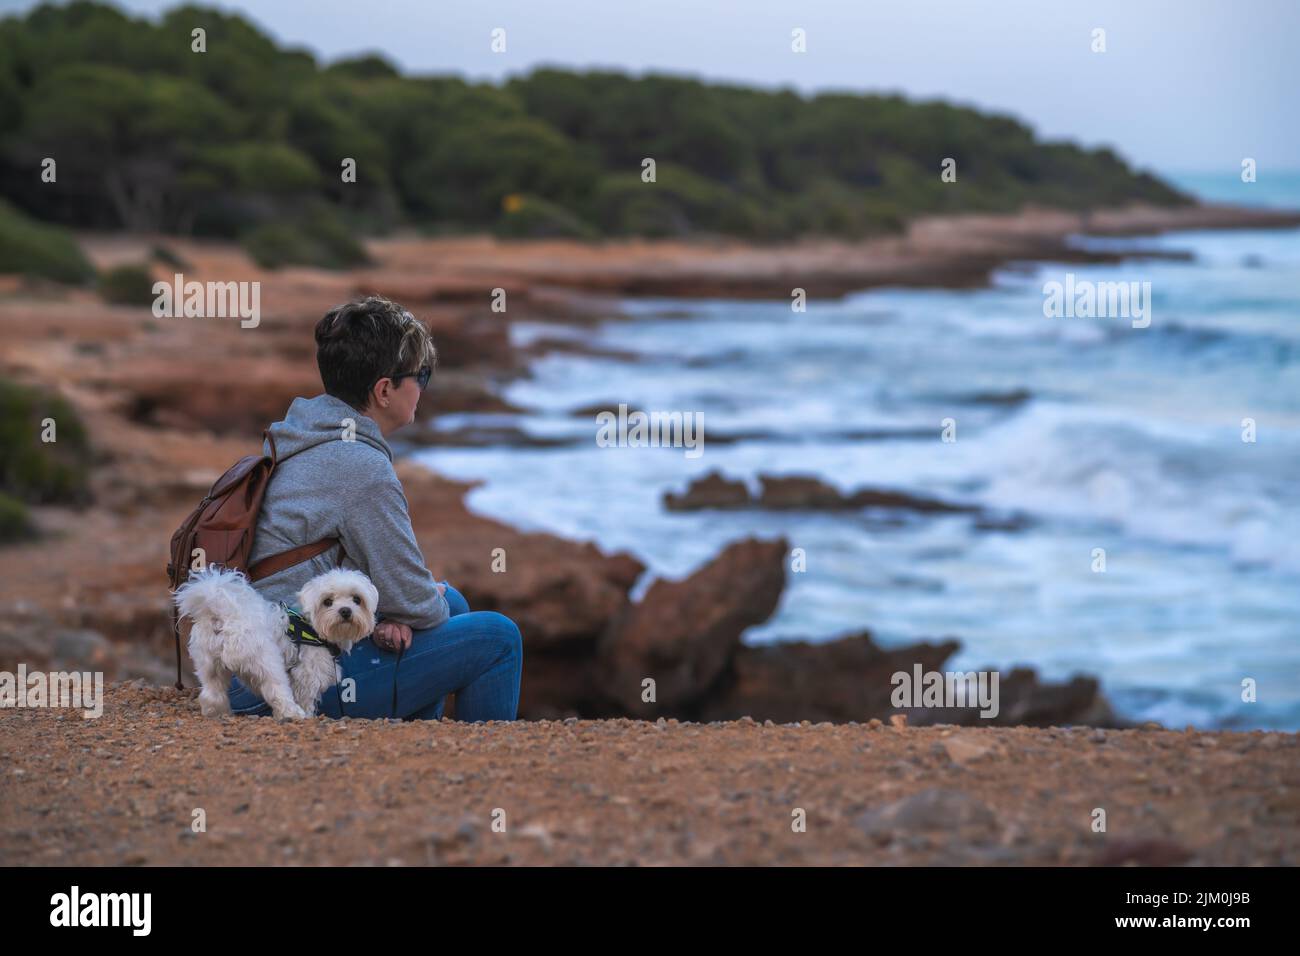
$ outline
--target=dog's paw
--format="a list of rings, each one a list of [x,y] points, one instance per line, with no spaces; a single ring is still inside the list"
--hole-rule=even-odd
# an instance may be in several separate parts
[[[290,720],[299,720],[308,718],[308,713],[295,703],[286,706],[277,711],[273,709],[273,715],[276,719],[281,721]]]
[[[218,698],[199,698],[200,711],[204,717],[219,717],[231,715],[229,699],[223,695]]]

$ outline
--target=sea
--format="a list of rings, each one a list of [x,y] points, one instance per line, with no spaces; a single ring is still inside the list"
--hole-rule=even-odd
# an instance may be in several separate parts
[[[419,458],[443,475],[484,481],[467,499],[474,510],[528,530],[543,530],[636,554],[649,568],[633,595],[643,593],[652,578],[685,576],[738,538],[784,536],[799,553],[774,616],[742,637],[747,644],[829,639],[866,630],[885,648],[955,636],[962,646],[946,670],[1033,668],[1047,681],[1092,674],[1120,716],[1179,728],[1300,730],[1300,229],[1178,232],[1157,237],[1074,240],[1083,246],[1176,253],[1109,264],[1010,262],[981,290],[874,288],[793,310],[789,302],[628,298],[621,317],[586,327],[517,322],[511,332],[518,346],[566,336],[598,354],[552,351],[504,391],[522,415],[441,415],[433,427],[508,426],[558,443],[553,447],[434,447]],[[836,512],[668,511],[663,496],[714,470],[757,488],[757,475],[809,475],[847,492],[862,488],[896,491],[980,509],[972,514],[868,509]],[[591,406],[703,415],[703,443],[697,455],[682,447],[606,447]],[[1149,284],[1149,326],[1122,317],[1048,316],[1044,288],[1071,273],[1075,282]],[[1206,200],[1300,209],[1300,174],[1261,174],[1252,184],[1232,170],[1219,174],[1172,174],[1169,180]]]

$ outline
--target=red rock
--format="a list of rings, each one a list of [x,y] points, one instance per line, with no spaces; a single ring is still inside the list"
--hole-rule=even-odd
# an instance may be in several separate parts
[[[861,489],[847,494],[814,476],[784,476],[760,475],[761,492],[753,499],[743,481],[726,479],[720,472],[714,471],[691,483],[682,494],[665,493],[664,502],[668,510],[679,511],[715,508],[735,508],[756,507],[771,510],[854,510],[865,508],[897,509],[926,513],[974,513],[981,510],[974,506],[947,503],[941,500],[892,491]]]
[[[852,507],[844,495],[836,488],[814,477],[802,476],[778,477],[760,474],[761,490],[758,503],[764,508],[775,510],[834,510]]]
[[[894,708],[892,674],[901,671],[910,673],[918,663],[924,671],[937,671],[962,646],[955,638],[936,643],[923,642],[887,650],[878,647],[867,632],[818,643],[802,641],[738,648],[725,679],[699,710],[701,720],[730,720],[745,714],[782,723],[801,720],[842,722],[863,721],[894,715],[906,716],[909,727],[948,724],[972,726],[1044,726],[1074,724],[1109,727],[1126,726],[1113,715],[1095,679],[1080,676],[1062,684],[1042,684],[1032,670],[1021,668],[999,673],[999,714],[994,718],[982,718],[978,708]]]
[[[802,720],[844,722],[851,720],[866,721],[892,713],[890,675],[899,670],[909,670],[918,662],[927,670],[936,669],[961,646],[956,640],[935,644],[922,643],[894,650],[881,650],[865,632],[819,643],[800,641],[737,648],[726,682],[702,707],[700,720],[728,720],[745,714],[782,723]]]
[[[684,493],[680,495],[669,492],[664,495],[664,503],[667,510],[682,511],[709,508],[741,508],[749,506],[751,502],[749,492],[744,482],[727,480],[719,471],[712,471],[707,475],[692,482]]]
[[[766,620],[776,608],[784,585],[788,541],[762,541],[750,538],[727,546],[715,559],[682,581],[656,580],[639,603],[631,607],[612,624],[599,649],[605,696],[614,704],[641,716],[669,713],[702,702],[740,647],[740,636],[746,628]],[[642,704],[642,680],[652,677],[656,683],[656,702]]]
[[[914,511],[922,513],[972,513],[980,510],[974,506],[953,504],[939,500],[899,492],[861,489],[847,497],[847,506],[854,508],[887,508]]]

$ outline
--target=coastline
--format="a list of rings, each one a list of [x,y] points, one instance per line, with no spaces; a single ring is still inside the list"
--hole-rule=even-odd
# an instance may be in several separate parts
[[[157,241],[180,253],[192,278],[261,278],[266,318],[258,330],[240,330],[237,320],[153,320],[136,308],[105,305],[89,292],[9,286],[0,300],[0,361],[7,376],[60,387],[85,419],[100,463],[91,477],[96,503],[86,515],[59,508],[34,509],[49,538],[0,550],[0,566],[20,593],[19,616],[0,629],[1,667],[8,661],[100,661],[113,675],[169,682],[170,637],[162,570],[169,533],[222,469],[250,450],[261,428],[280,417],[293,396],[318,392],[310,341],[315,318],[343,298],[375,289],[404,302],[431,324],[442,355],[439,392],[422,404],[422,415],[502,407],[496,386],[527,361],[509,345],[508,322],[521,319],[575,322],[618,314],[614,297],[637,294],[744,297],[788,296],[792,281],[816,297],[874,285],[977,285],[1008,260],[1070,257],[1106,262],[1136,253],[1086,252],[1066,246],[1067,237],[1082,230],[1110,235],[1151,234],[1174,229],[1300,226],[1300,214],[1224,207],[1098,211],[1089,217],[1041,210],[1014,215],[921,220],[903,237],[855,243],[811,242],[764,248],[734,243],[630,242],[609,243],[507,242],[479,238],[375,240],[376,266],[343,274],[294,269],[260,274],[234,246],[152,237],[88,237],[86,247],[99,267],[136,260]],[[718,611],[704,642],[655,620],[646,603],[628,600],[643,567],[636,558],[544,534],[528,534],[468,512],[462,498],[469,487],[404,461],[400,465],[419,539],[436,577],[454,580],[477,608],[499,609],[518,619],[529,643],[521,717],[607,716],[864,720],[893,713],[886,698],[861,692],[864,684],[887,686],[888,668],[919,658],[935,669],[959,646],[951,637],[882,653],[867,636],[757,650],[741,646],[739,634],[771,613],[754,611],[783,587],[781,551],[773,542],[738,542],[684,581],[655,584]],[[1044,686],[1024,671],[1005,713],[1040,727],[1060,722],[1120,727],[1094,680]],[[618,686],[665,656],[695,676],[655,708],[640,707],[634,686]],[[517,573],[491,574],[486,554],[505,546]],[[102,563],[92,580],[84,573],[86,539],[96,539]],[[495,286],[509,290],[509,312],[493,313],[484,305]],[[910,711],[913,723],[952,721],[953,713]]]
[[[1017,215],[966,215],[918,219],[903,236],[857,241],[817,240],[766,246],[727,240],[632,240],[587,244],[570,241],[432,240],[390,239],[372,244],[389,270],[407,275],[406,291],[437,301],[454,301],[466,292],[477,295],[485,279],[502,286],[524,286],[540,315],[563,313],[560,303],[546,293],[553,287],[586,294],[574,303],[580,313],[600,308],[600,296],[637,296],[788,299],[794,287],[804,288],[810,297],[836,297],[852,291],[882,286],[968,287],[986,284],[994,270],[1013,260],[1107,262],[1142,256],[1142,251],[1087,251],[1068,245],[1069,236],[1079,233],[1116,237],[1155,235],[1178,230],[1282,228],[1300,227],[1300,212],[1214,205],[1166,209],[1140,206],[1097,211],[1088,216],[1055,210],[1029,209]],[[432,276],[417,280],[433,262]]]

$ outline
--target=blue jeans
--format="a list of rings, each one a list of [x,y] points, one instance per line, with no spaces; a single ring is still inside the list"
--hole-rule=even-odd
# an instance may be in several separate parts
[[[447,584],[445,594],[452,616],[437,628],[414,631],[411,643],[398,661],[397,654],[380,648],[368,637],[338,658],[344,682],[350,677],[355,683],[355,701],[344,698],[340,714],[340,694],[334,687],[326,690],[316,710],[328,717],[441,719],[446,694],[456,693],[457,719],[469,722],[516,719],[522,668],[522,638],[517,625],[503,614],[487,611],[472,612],[462,594]],[[271,707],[235,676],[228,692],[233,714],[270,715]],[[397,714],[392,709],[394,666],[397,670]]]

